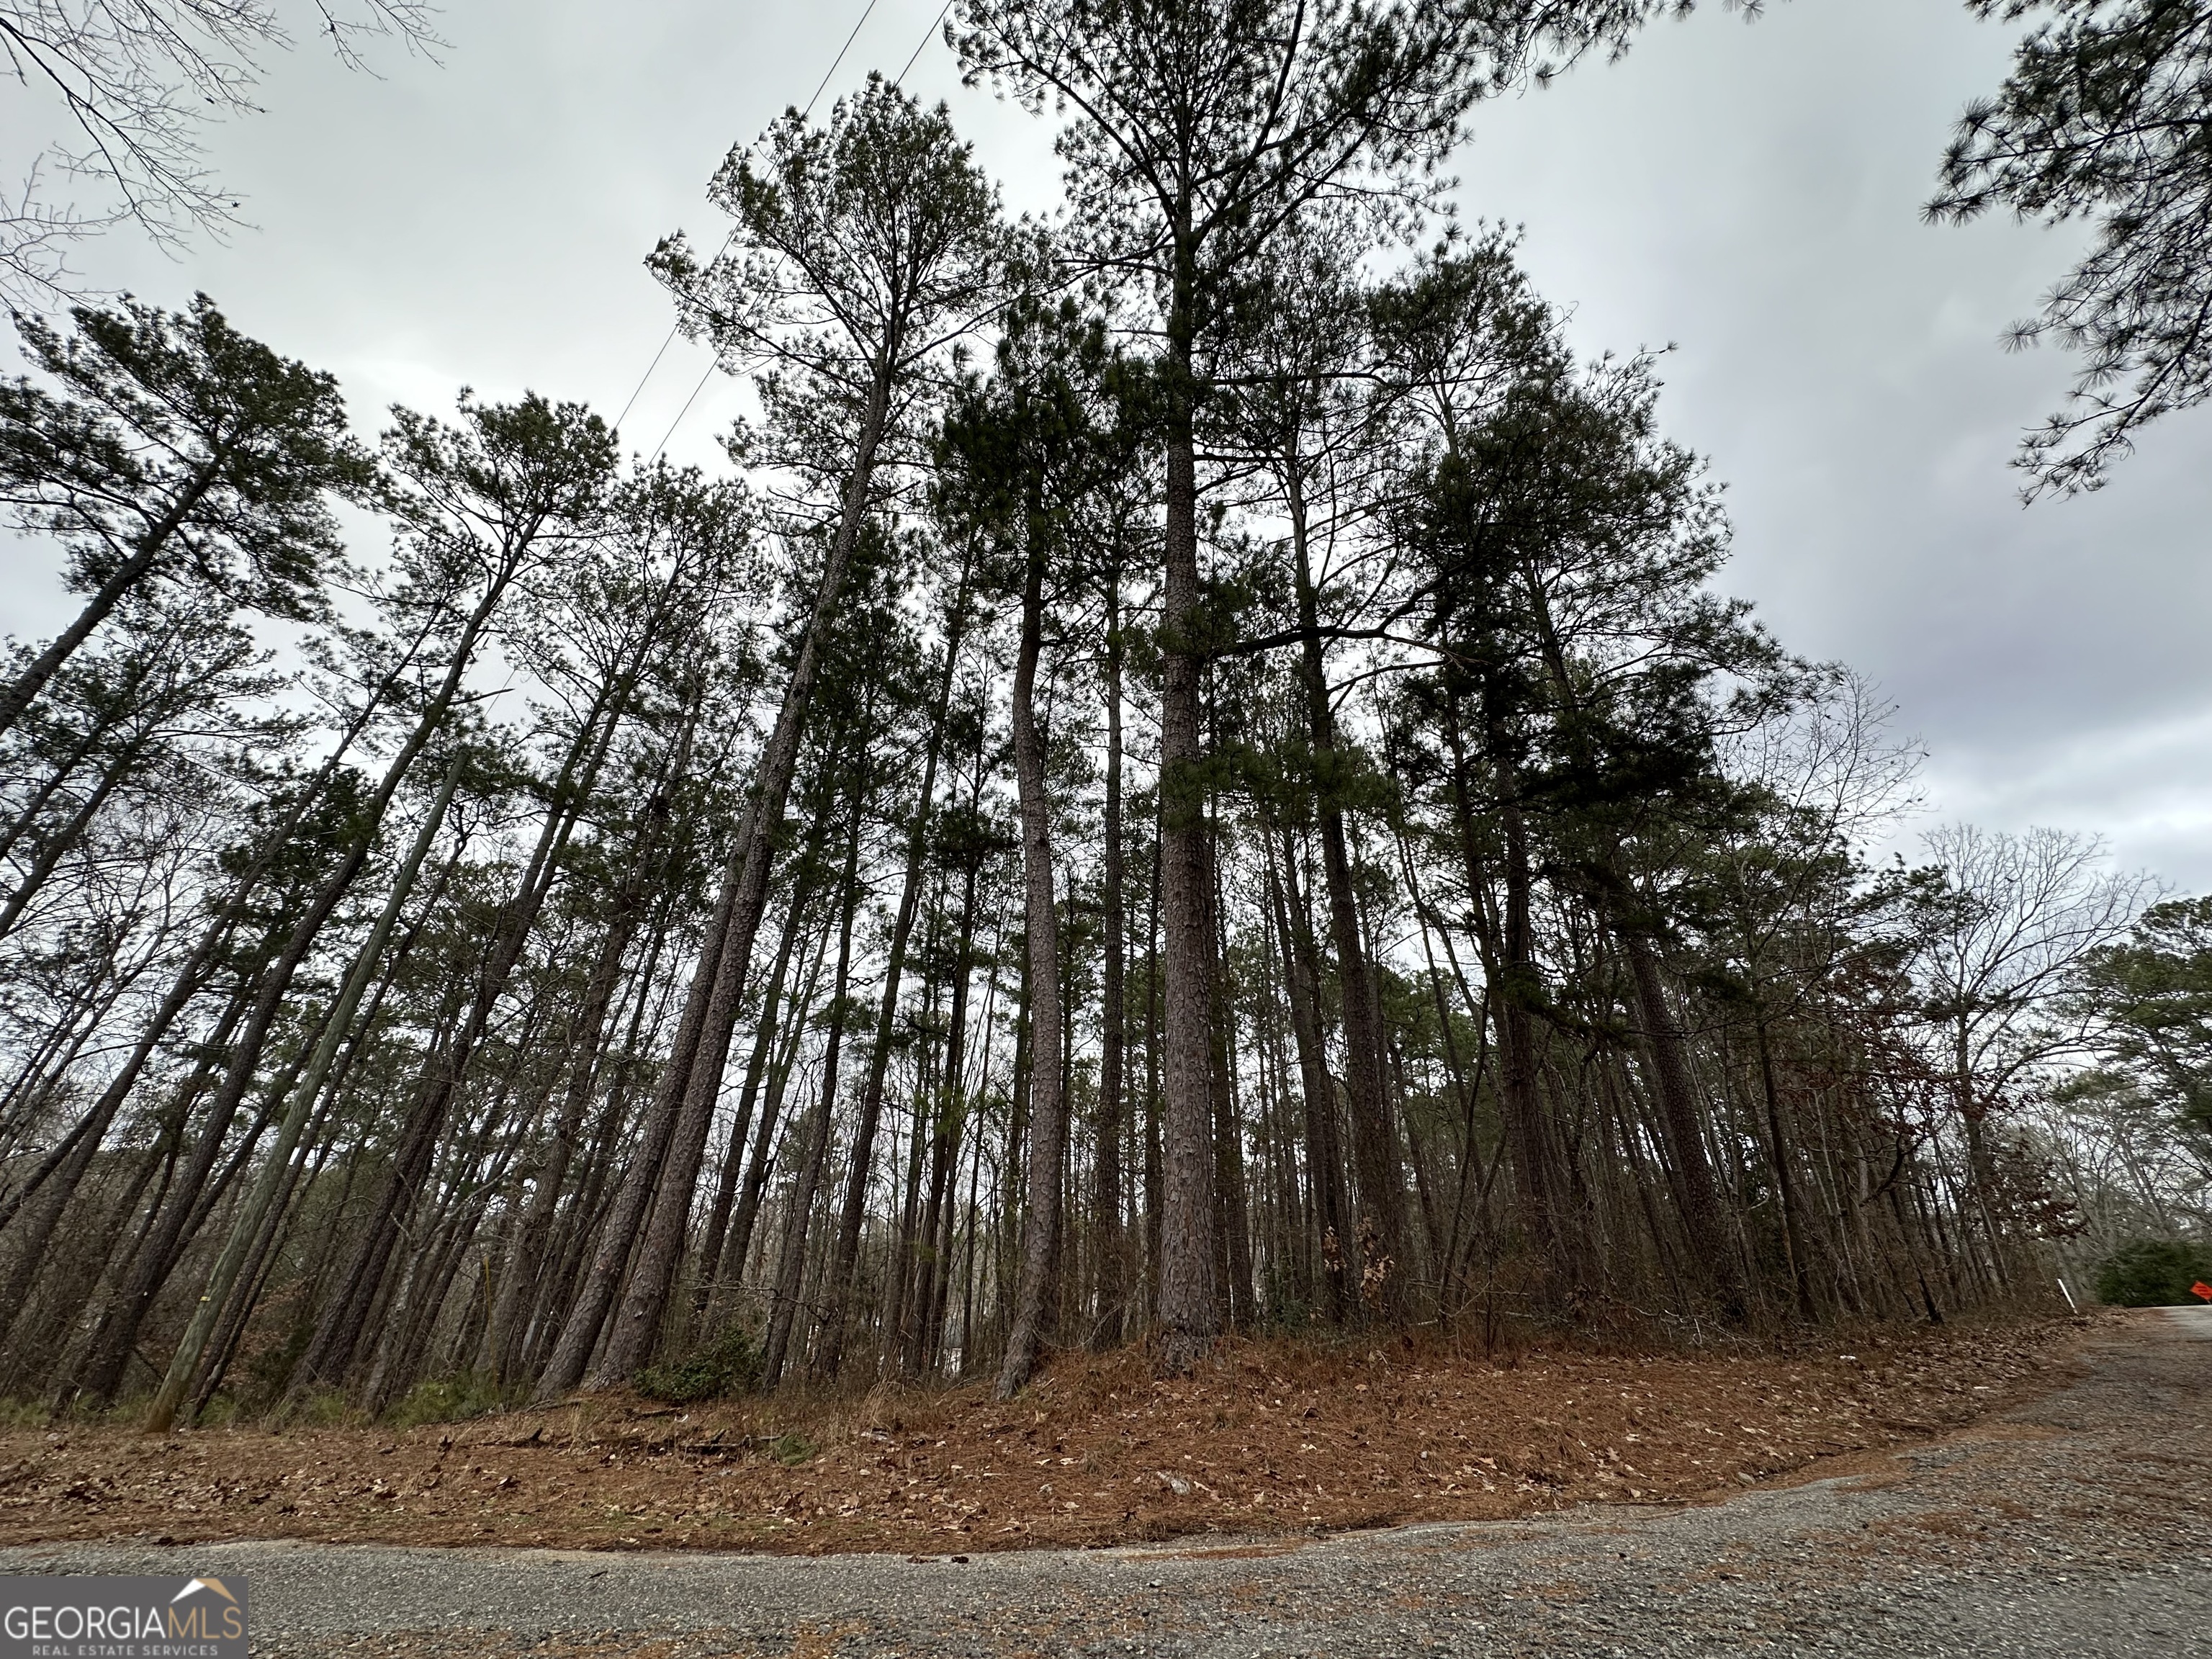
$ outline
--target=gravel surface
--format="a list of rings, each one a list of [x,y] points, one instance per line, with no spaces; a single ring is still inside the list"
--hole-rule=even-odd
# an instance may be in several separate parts
[[[1538,1520],[1401,1528],[1296,1544],[1279,1540],[918,1559],[890,1556],[773,1557],[248,1543],[37,1546],[0,1550],[0,1570],[243,1574],[251,1583],[257,1652],[279,1656],[543,1656],[544,1659],[757,1654],[809,1658],[1036,1655],[1317,1656],[1349,1659],[1416,1655],[1844,1653],[1857,1656],[2212,1656],[2212,1309],[2146,1312],[2104,1330],[2063,1388],[1936,1443],[1826,1465],[1820,1479],[1694,1507],[1589,1506]]]

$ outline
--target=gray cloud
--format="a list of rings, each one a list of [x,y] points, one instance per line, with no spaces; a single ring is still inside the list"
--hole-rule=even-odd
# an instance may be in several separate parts
[[[1667,422],[1729,482],[1739,551],[1726,577],[1796,650],[1849,660],[1878,678],[1931,750],[1930,793],[1939,811],[2011,829],[2035,821],[2109,833],[2122,857],[2200,888],[2212,878],[2212,665],[2199,642],[2212,598],[2204,526],[2212,522],[2211,411],[2169,421],[2100,496],[2021,509],[2006,461],[2020,434],[2057,403],[2070,366],[2057,353],[2002,354],[1997,337],[2070,260],[2072,236],[1997,222],[1942,230],[1918,221],[1943,137],[1961,105],[2001,76],[2008,35],[1930,0],[1793,0],[1751,26],[1718,9],[1650,31],[1620,64],[1585,64],[1557,86],[1484,109],[1461,167],[1462,212],[1526,227],[1525,260],[1588,352],[1668,344]],[[178,264],[119,240],[89,252],[92,275],[168,304],[204,288],[247,330],[339,375],[365,428],[391,400],[440,409],[463,382],[496,396],[530,387],[617,410],[667,332],[669,310],[640,262],[665,230],[720,235],[701,189],[726,148],[812,92],[860,8],[678,3],[619,9],[569,0],[481,0],[448,11],[444,67],[384,52],[378,78],[344,73],[308,46],[270,67],[262,117],[220,130],[211,155],[258,228]],[[942,45],[929,45],[909,85],[945,98],[1018,209],[1048,209],[1054,169],[1042,125],[958,82]],[[830,91],[903,64],[938,11],[932,0],[879,0]],[[701,378],[703,354],[678,342],[641,396],[624,436],[649,451]],[[14,550],[0,627],[34,633],[65,609],[43,561]],[[671,453],[705,461],[738,395],[714,376],[685,418]],[[25,100],[1,117],[14,154],[33,153],[42,114]]]

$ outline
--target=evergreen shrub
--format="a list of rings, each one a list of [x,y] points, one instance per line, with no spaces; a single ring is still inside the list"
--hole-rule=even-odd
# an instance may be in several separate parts
[[[2106,1304],[2135,1307],[2203,1304],[2190,1288],[2198,1281],[2212,1283],[2212,1245],[2177,1240],[2137,1240],[2117,1249],[2099,1268],[2095,1284],[2098,1297]]]
[[[763,1370],[762,1356],[752,1331],[741,1322],[733,1322],[723,1328],[683,1359],[648,1365],[637,1375],[636,1388],[642,1395],[671,1403],[684,1404],[727,1397],[757,1387]]]

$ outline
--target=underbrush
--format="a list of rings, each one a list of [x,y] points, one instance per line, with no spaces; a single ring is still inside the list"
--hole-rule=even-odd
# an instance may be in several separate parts
[[[688,1404],[751,1392],[758,1386],[763,1368],[763,1357],[753,1332],[743,1323],[732,1322],[683,1359],[645,1367],[635,1380],[636,1391],[647,1398],[670,1403]]]
[[[1609,1360],[1664,1364],[1814,1362],[1911,1348],[1935,1332],[1923,1322],[1858,1321],[1751,1333],[1703,1322],[1663,1320],[1625,1306],[1585,1309],[1574,1323],[1519,1316],[1452,1331],[1431,1325],[1404,1329],[1343,1328],[1297,1321],[1251,1335],[1226,1335],[1188,1376],[1162,1377],[1156,1342],[1143,1337],[1100,1353],[1077,1347],[1048,1350],[1018,1402],[1057,1420],[1166,1390],[1186,1398],[1212,1397],[1229,1412],[1244,1397],[1294,1388],[1348,1395],[1385,1385],[1395,1374],[1470,1367],[1501,1378],[1524,1368]],[[757,1327],[740,1320],[726,1326],[688,1354],[645,1368],[629,1388],[582,1393],[556,1407],[537,1407],[475,1371],[424,1380],[374,1419],[335,1389],[264,1404],[252,1392],[219,1394],[198,1416],[197,1427],[287,1432],[378,1429],[393,1432],[501,1416],[540,1426],[550,1441],[577,1445],[680,1423],[678,1443],[744,1448],[789,1468],[884,1435],[944,1434],[990,1402],[991,1376],[878,1380],[864,1356],[831,1383],[794,1372],[776,1392],[761,1393],[762,1357]],[[2045,1322],[2051,1309],[2027,1303],[1955,1310],[1944,1323],[1954,1334]],[[2154,1267],[2160,1286],[2179,1273],[2212,1277],[2212,1261],[2194,1247],[2160,1245]],[[0,1400],[0,1431],[49,1426],[57,1420],[39,1400]],[[66,1421],[135,1428],[145,1410],[143,1398],[108,1409],[64,1412]],[[2132,1304],[2100,1283],[2106,1302]]]
[[[2191,1289],[2194,1283],[2212,1282],[2212,1245],[2176,1240],[2139,1240],[2119,1248],[2100,1267],[2094,1285],[2100,1300],[2114,1306],[2138,1307],[2195,1305],[2201,1302]]]
[[[495,1383],[474,1373],[463,1373],[454,1376],[419,1382],[401,1401],[386,1413],[382,1420],[390,1426],[404,1429],[426,1424],[464,1421],[501,1409],[505,1402]]]

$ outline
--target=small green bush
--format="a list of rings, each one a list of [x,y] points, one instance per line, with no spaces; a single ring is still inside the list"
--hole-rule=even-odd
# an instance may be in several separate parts
[[[794,1432],[788,1432],[777,1437],[769,1447],[769,1454],[786,1467],[794,1467],[811,1461],[817,1454],[818,1448],[804,1437]]]
[[[2095,1280],[2098,1297],[2106,1304],[2136,1307],[2202,1304],[2190,1287],[2197,1281],[2212,1283],[2212,1246],[2172,1240],[2140,1240],[2120,1248],[2100,1266]]]
[[[311,1390],[295,1407],[279,1407],[279,1413],[283,1419],[296,1425],[306,1427],[332,1427],[344,1425],[357,1420],[354,1410],[341,1390],[327,1388],[318,1388]]]
[[[734,1322],[723,1328],[684,1358],[648,1366],[640,1372],[635,1383],[644,1396],[675,1404],[686,1404],[726,1397],[747,1391],[758,1385],[763,1370],[762,1356],[752,1332],[743,1324]]]
[[[496,1386],[471,1372],[454,1376],[419,1382],[400,1402],[386,1412],[385,1421],[392,1427],[405,1428],[429,1423],[453,1422],[477,1417],[499,1408],[502,1402]]]

